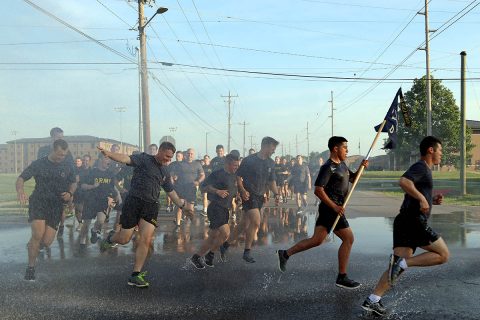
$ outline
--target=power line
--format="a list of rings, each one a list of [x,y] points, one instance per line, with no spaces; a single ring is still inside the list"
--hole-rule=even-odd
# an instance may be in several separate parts
[[[121,21],[129,27],[129,29],[132,29],[134,27],[131,25],[126,21],[118,15],[112,10],[107,6],[100,1],[101,0],[96,0],[99,4],[103,6],[104,8]]]

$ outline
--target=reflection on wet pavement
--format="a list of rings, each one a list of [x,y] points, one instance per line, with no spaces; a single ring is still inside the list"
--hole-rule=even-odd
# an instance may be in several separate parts
[[[293,208],[280,208],[268,207],[263,210],[260,228],[256,241],[256,246],[272,247],[272,251],[280,247],[286,247],[313,234],[316,220],[316,208],[310,207],[304,211],[298,212]],[[172,214],[162,213],[159,217],[160,225],[156,233],[153,246],[155,254],[177,253],[186,257],[193,253],[207,236],[208,226],[203,216],[197,214],[193,221],[186,221],[179,230],[175,232]],[[446,214],[433,214],[430,219],[430,226],[441,235],[450,247],[480,248],[480,213],[465,210]],[[372,217],[361,217],[359,218],[350,218],[349,221],[355,235],[354,251],[367,253],[378,252],[386,252],[391,250],[392,240],[392,227],[394,218]],[[73,220],[67,220],[65,233],[63,238],[57,239],[48,250],[41,253],[40,259],[67,259],[85,256],[94,257],[101,255],[98,245],[89,244],[86,252],[79,252],[78,233],[71,226]],[[27,224],[20,224],[7,228],[2,228],[0,235],[0,262],[25,262],[26,258],[25,246],[30,235],[30,230]],[[231,250],[243,250],[243,237],[241,225],[241,212],[230,220],[231,231]],[[131,240],[129,244],[115,248],[104,255],[130,255],[134,252],[133,247],[135,242]],[[334,237],[328,245],[340,246],[340,240]]]

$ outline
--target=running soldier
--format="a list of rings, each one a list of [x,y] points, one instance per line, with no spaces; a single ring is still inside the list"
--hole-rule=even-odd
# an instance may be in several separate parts
[[[115,174],[109,167],[111,160],[100,153],[98,161],[98,167],[91,169],[89,174],[84,180],[81,185],[81,189],[85,192],[84,197],[85,197],[84,208],[82,216],[82,228],[80,231],[80,250],[83,251],[86,249],[86,242],[91,220],[96,219],[95,223],[90,231],[91,235],[90,242],[94,245],[100,237],[103,225],[109,214],[114,202],[118,201],[115,189]]]
[[[399,276],[409,267],[422,267],[438,265],[446,263],[449,258],[449,250],[443,239],[429,226],[427,222],[432,210],[432,205],[440,205],[444,199],[442,194],[433,195],[432,166],[440,164],[442,155],[442,144],[440,140],[432,136],[427,136],[420,142],[420,160],[411,166],[402,176],[399,183],[405,194],[399,213],[394,220],[393,231],[393,253],[390,257],[388,270],[384,272],[371,295],[364,302],[361,308],[379,315],[385,315],[387,312],[380,299],[396,282]],[[414,256],[417,246],[427,251]]]
[[[204,179],[205,175],[202,166],[198,161],[194,161],[195,151],[190,147],[186,152],[186,157],[185,161],[180,162],[174,170],[177,179],[175,182],[175,190],[179,196],[187,201],[186,207],[190,210],[188,211],[194,213],[194,203],[196,199],[197,188]],[[176,231],[178,231],[182,218],[183,213],[182,208],[178,208],[176,218]],[[188,217],[191,219],[193,215]]]
[[[178,207],[184,209],[187,213],[192,214],[191,209],[185,208],[186,201],[179,198],[173,188],[167,168],[175,152],[175,147],[170,142],[164,142],[160,145],[158,153],[154,156],[149,155],[145,153],[135,154],[129,156],[117,153],[112,153],[99,147],[98,148],[105,156],[115,161],[134,167],[134,171],[129,192],[123,205],[122,214],[120,218],[121,230],[118,232],[111,231],[107,237],[101,244],[101,249],[106,250],[113,247],[116,243],[121,244],[125,244],[129,242],[133,235],[135,227],[138,226],[140,236],[137,245],[135,255],[135,261],[132,274],[128,280],[129,286],[144,287],[148,287],[149,283],[145,279],[146,272],[142,272],[152,240],[153,235],[158,224],[157,221],[159,205],[158,200],[161,186]]]
[[[210,164],[212,172],[221,169],[223,169],[225,161],[224,146],[219,144],[219,145],[216,146],[216,150],[217,156],[213,158],[210,162]]]
[[[347,156],[348,150],[347,140],[343,137],[333,136],[328,140],[328,147],[330,151],[330,157],[321,168],[315,183],[315,195],[320,198],[321,202],[318,209],[318,216],[313,236],[310,238],[302,240],[287,250],[278,250],[279,268],[281,272],[285,272],[288,259],[295,254],[304,251],[322,244],[330,231],[338,215],[340,215],[340,219],[333,232],[342,240],[338,253],[338,274],[336,282],[336,286],[348,289],[354,289],[360,287],[359,283],[347,277],[347,267],[350,254],[354,239],[353,233],[344,214],[345,208],[342,206],[348,193],[349,183],[354,181],[356,174],[350,171],[344,162]],[[369,161],[363,160],[361,165],[367,166]]]
[[[260,211],[264,203],[264,195],[269,189],[274,193],[276,206],[278,205],[280,195],[276,186],[274,167],[274,162],[271,158],[279,142],[270,137],[264,137],[261,143],[261,150],[257,153],[252,154],[246,157],[242,162],[237,172],[237,185],[243,201],[243,209],[245,213],[243,218],[244,222],[244,229],[246,232],[245,246],[243,258],[247,263],[254,263],[255,259],[250,254],[251,249],[254,239],[257,234],[260,224]]]
[[[16,182],[16,190],[19,201],[23,205],[29,202],[29,221],[31,224],[31,238],[28,244],[28,265],[24,278],[31,281],[35,281],[35,264],[41,245],[48,247],[53,242],[57,228],[60,222],[65,203],[72,201],[75,190],[76,184],[74,169],[72,165],[65,160],[68,153],[68,145],[63,139],[58,139],[53,144],[53,148],[51,152],[47,157],[43,157],[33,162],[21,173]],[[24,188],[24,182],[33,177],[35,180],[35,187],[29,199],[25,193]]]
[[[301,212],[303,207],[307,207],[307,193],[310,188],[311,190],[311,178],[309,169],[307,165],[303,162],[303,158],[301,155],[297,155],[296,159],[296,163],[293,167],[291,173],[292,177],[290,182],[293,184],[296,197],[297,208],[297,212]]]
[[[207,192],[210,203],[207,210],[208,218],[210,222],[208,239],[204,241],[199,251],[190,258],[191,263],[198,269],[202,269],[206,266],[213,267],[214,255],[214,251],[228,239],[230,233],[230,229],[228,224],[229,218],[229,211],[232,207],[232,199],[237,195],[236,177],[235,173],[239,166],[239,158],[229,153],[225,158],[224,168],[213,172],[202,184],[202,190]]]

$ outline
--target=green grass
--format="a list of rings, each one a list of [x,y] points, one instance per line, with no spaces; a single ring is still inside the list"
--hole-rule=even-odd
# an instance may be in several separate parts
[[[370,171],[366,170],[362,175],[362,179],[399,179],[405,171]],[[460,178],[460,174],[458,171],[454,172],[442,172],[434,171],[433,176],[434,180],[457,180]],[[476,172],[468,171],[467,174],[467,180],[472,181],[480,182],[480,172]]]
[[[453,205],[470,206],[480,206],[480,195],[476,194],[470,194],[463,196],[454,195],[450,195],[446,194],[444,198],[443,204]],[[403,198],[404,194],[403,192],[399,190],[400,191],[387,191],[383,192],[384,194],[395,197],[402,198]]]
[[[0,202],[17,201],[17,196],[16,192],[15,185],[18,175],[12,174],[0,174]],[[34,186],[34,180],[32,179],[25,183],[24,187],[25,191],[28,195],[32,193]]]

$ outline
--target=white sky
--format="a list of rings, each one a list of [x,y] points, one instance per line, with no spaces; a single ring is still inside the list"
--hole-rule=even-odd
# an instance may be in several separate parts
[[[316,76],[382,78],[424,41],[424,16],[414,14],[424,6],[424,0],[389,1],[303,0],[282,1],[166,0],[145,8],[145,15],[150,18],[158,6],[169,7],[168,13],[156,16],[147,28],[149,66],[162,85],[149,78],[152,142],[157,142],[164,135],[170,134],[169,128],[177,128],[174,134],[179,149],[194,148],[205,154],[205,136],[208,131],[209,154],[214,154],[214,146],[219,143],[227,145],[227,107],[221,95],[234,94],[232,126],[232,148],[241,150],[243,138],[241,122],[246,121],[247,149],[251,138],[258,144],[263,136],[270,135],[277,139],[294,154],[296,136],[299,143],[299,153],[307,152],[306,127],[309,122],[310,151],[323,151],[331,134],[330,91],[334,91],[334,135],[344,135],[350,142],[350,154],[357,154],[360,141],[362,154],[366,154],[374,135],[373,126],[381,122],[399,86],[406,92],[412,87],[411,79],[425,75],[425,52],[419,50],[390,75],[389,79],[407,79],[385,82],[338,80],[272,76],[219,71],[177,66],[163,66],[153,61],[164,61],[178,64],[262,72]],[[138,72],[135,64],[102,64],[128,62],[33,8],[24,1],[14,0],[0,12],[0,144],[13,139],[12,131],[17,130],[17,138],[46,137],[51,127],[61,126],[67,135],[91,135],[120,140],[120,118],[121,114],[123,141],[138,144]],[[460,78],[460,51],[467,51],[468,78],[480,78],[480,5],[480,1],[432,0],[429,5],[430,28],[442,30],[441,26],[467,6],[471,11],[433,39],[430,44],[432,75],[437,78]],[[136,32],[128,29],[137,22],[136,2],[121,0],[31,0],[36,4],[94,38],[135,60],[131,53],[138,44]],[[478,79],[467,82],[467,119],[480,120],[480,92]],[[456,80],[443,82],[453,93],[459,105],[460,82]],[[166,87],[201,117],[201,121],[161,85]],[[127,107],[123,114],[114,111],[114,107]],[[382,154],[380,142],[373,154]],[[65,64],[24,64],[29,63],[61,63]]]

